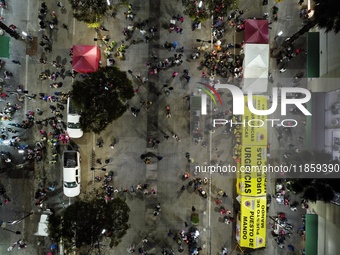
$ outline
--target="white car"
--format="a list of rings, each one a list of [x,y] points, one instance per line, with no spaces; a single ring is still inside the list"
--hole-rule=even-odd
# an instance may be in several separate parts
[[[79,122],[80,116],[77,112],[72,104],[72,99],[70,98],[68,98],[67,105],[67,131],[70,138],[79,138],[83,136],[83,132],[80,127],[80,123]]]
[[[79,195],[80,193],[81,183],[81,176],[80,157],[80,153],[77,151],[64,151],[63,158],[63,189],[65,196],[70,197],[75,197]]]

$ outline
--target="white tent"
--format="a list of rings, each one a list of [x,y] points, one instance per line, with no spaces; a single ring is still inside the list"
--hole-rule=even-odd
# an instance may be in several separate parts
[[[245,54],[243,66],[244,69],[243,74],[243,90],[246,95],[247,91],[251,90],[253,94],[259,94],[267,92],[268,75],[269,55],[269,44],[244,44],[244,54]]]

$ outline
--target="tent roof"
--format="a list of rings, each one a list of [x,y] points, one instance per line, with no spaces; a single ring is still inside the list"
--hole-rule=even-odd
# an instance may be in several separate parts
[[[268,43],[268,20],[263,20],[247,19],[245,22],[245,43],[255,43],[264,44]]]
[[[97,46],[85,45],[73,45],[73,53],[72,68],[76,71],[80,73],[88,73],[97,71],[101,54],[99,49]]]
[[[244,54],[245,54],[243,66],[244,68],[243,76],[244,80],[243,86],[243,90],[246,91],[250,89],[254,93],[265,93],[267,90],[268,76],[269,54],[269,44],[244,44]]]

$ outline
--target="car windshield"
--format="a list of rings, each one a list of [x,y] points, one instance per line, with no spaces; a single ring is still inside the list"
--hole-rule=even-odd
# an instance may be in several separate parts
[[[68,128],[73,129],[80,129],[80,123],[74,123],[68,122]]]
[[[64,187],[69,188],[74,188],[78,186],[76,182],[64,182]]]

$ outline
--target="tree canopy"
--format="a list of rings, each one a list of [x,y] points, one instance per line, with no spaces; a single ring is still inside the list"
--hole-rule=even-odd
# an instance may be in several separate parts
[[[127,77],[126,72],[122,72],[116,66],[108,66],[97,69],[99,70],[93,73],[88,77],[82,80],[75,81],[72,88],[71,95],[75,105],[80,111],[80,124],[81,128],[84,132],[91,131],[98,133],[105,129],[108,124],[122,116],[127,109],[126,101],[132,98],[134,94],[132,83]]]
[[[107,5],[107,0],[69,0],[69,1],[74,12],[73,13],[74,17],[79,21],[82,21],[89,24],[93,23],[97,23],[101,21],[102,17],[110,10],[111,10],[111,5]]]
[[[307,32],[316,25],[320,28],[324,29],[328,32],[332,31],[337,34],[340,30],[340,1],[336,0],[314,0],[314,8],[313,6],[314,13],[312,17],[308,19],[306,24],[297,32],[287,40],[284,44],[290,44],[302,35]]]
[[[50,237],[57,241],[63,239],[65,248],[69,249],[73,247],[79,248],[83,246],[89,246],[89,250],[96,246],[104,235],[110,238],[111,242],[110,246],[117,246],[129,227],[128,223],[130,210],[127,204],[119,198],[114,199],[106,202],[104,199],[95,199],[88,201],[78,201],[66,208],[62,216],[51,215],[49,219],[49,229]]]
[[[324,172],[320,174],[320,178],[309,178],[293,179],[289,180],[289,189],[296,193],[303,193],[303,197],[308,200],[315,202],[319,200],[326,202],[329,202],[333,200],[336,192],[340,192],[339,181],[338,179],[330,178],[323,178],[322,179]],[[333,159],[331,154],[325,151],[304,151],[294,154],[288,161],[289,165],[296,166],[295,170],[300,168],[298,167],[306,165],[310,166],[313,164],[324,165],[322,164],[328,165],[326,166],[340,164],[339,160]]]
[[[209,18],[213,15],[214,17],[221,16],[227,16],[230,8],[234,2],[233,0],[204,0],[200,1],[192,0],[187,0],[184,4],[184,8],[185,8],[183,12],[184,14],[189,16],[193,20],[197,19],[201,21],[203,21]],[[200,2],[202,2],[202,5],[200,6]]]

